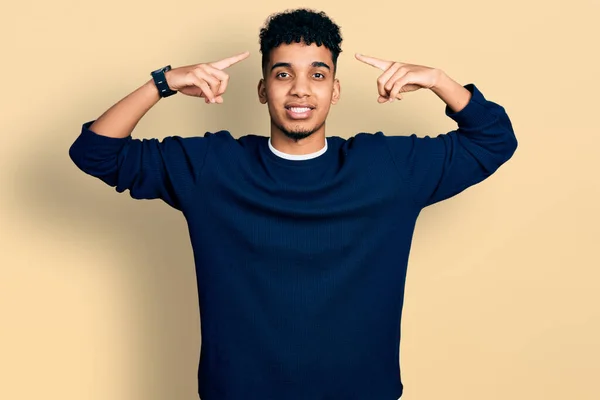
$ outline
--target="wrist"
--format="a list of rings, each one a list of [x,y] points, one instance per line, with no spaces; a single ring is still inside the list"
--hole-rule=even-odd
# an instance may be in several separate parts
[[[158,89],[155,84],[153,79],[151,77],[143,86],[144,90],[149,96],[153,97],[155,101],[157,101],[161,99],[163,97],[161,97]]]
[[[443,70],[439,69],[435,68],[437,69],[434,69],[434,74],[435,78],[434,79],[434,83],[430,89],[435,92],[440,90],[440,87],[444,85],[444,81],[448,79],[449,77]]]
[[[442,72],[439,77],[435,85],[431,89],[440,99],[445,102],[452,112],[459,112],[469,103],[471,96],[471,92],[462,85],[457,82],[445,73]]]
[[[171,68],[170,70],[164,73],[165,78],[167,85],[168,86],[170,90],[177,91],[168,83],[173,79],[171,79],[173,71]]]

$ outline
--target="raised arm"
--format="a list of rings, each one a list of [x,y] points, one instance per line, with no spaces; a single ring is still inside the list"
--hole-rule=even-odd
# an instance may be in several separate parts
[[[182,192],[191,188],[200,172],[208,146],[208,140],[204,137],[182,138],[178,136],[170,136],[160,141],[156,139],[134,139],[131,135],[134,129],[144,115],[162,98],[152,78],[108,109],[97,119],[84,123],[79,135],[69,149],[69,156],[79,169],[90,175],[100,179],[120,192],[129,190],[132,197],[138,199],[151,199],[160,198],[175,208],[180,209]],[[230,77],[222,70],[244,59],[250,54],[246,52],[236,56],[210,63],[197,64],[176,68],[166,72],[165,77],[169,89],[186,95],[204,98],[206,103],[223,103],[222,96],[226,89]]]
[[[471,94],[465,107],[459,107],[454,112],[448,104],[445,108],[445,115],[457,122],[458,128],[449,132],[430,136],[419,137],[415,134],[408,136],[387,136],[386,140],[403,180],[408,186],[418,207],[423,208],[449,198],[482,181],[490,176],[512,157],[517,148],[518,144],[511,122],[504,108],[496,103],[486,99],[481,91],[473,84],[461,86]]]
[[[379,102],[384,103],[403,98],[401,94],[424,88],[429,89],[446,103],[445,114],[457,123],[458,129],[432,137],[431,136],[419,137],[415,134],[408,136],[385,136],[392,158],[397,166],[401,181],[414,200],[416,207],[420,209],[453,196],[487,178],[512,157],[517,148],[518,144],[510,119],[502,106],[486,99],[480,90],[473,84],[462,86],[440,70],[425,66],[388,61],[366,56],[356,55],[357,59],[384,71],[378,79]]]

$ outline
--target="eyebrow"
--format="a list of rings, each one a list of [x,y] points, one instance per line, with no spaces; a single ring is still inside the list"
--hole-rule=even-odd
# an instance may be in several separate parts
[[[286,62],[279,62],[275,64],[271,67],[271,71],[276,68],[281,67],[286,67],[291,68],[293,64]],[[327,70],[331,70],[330,66],[327,64],[323,62],[318,61],[314,61],[311,65],[313,67],[323,67],[329,69]]]

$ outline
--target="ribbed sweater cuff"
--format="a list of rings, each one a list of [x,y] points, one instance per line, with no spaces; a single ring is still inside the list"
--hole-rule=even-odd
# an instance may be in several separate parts
[[[473,94],[466,106],[461,110],[457,112],[453,112],[447,104],[445,108],[445,114],[456,122],[460,128],[466,129],[466,130],[479,128],[483,125],[489,125],[491,121],[495,121],[496,117],[492,110],[492,107],[488,107],[488,101],[474,84],[472,83],[463,86]]]

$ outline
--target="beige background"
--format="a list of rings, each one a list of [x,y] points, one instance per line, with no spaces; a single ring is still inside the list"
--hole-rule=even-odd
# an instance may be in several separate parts
[[[68,157],[68,149],[84,122],[94,118],[150,78],[149,72],[157,67],[211,61],[250,49],[251,57],[228,70],[232,77],[224,105],[206,106],[202,100],[178,95],[162,101],[148,113],[133,133],[137,137],[190,136],[227,128],[237,137],[250,132],[268,136],[268,111],[257,99],[255,87],[260,76],[257,32],[268,14],[305,4],[326,11],[342,28],[344,50],[338,63],[343,96],[330,115],[327,134],[348,137],[360,131],[430,135],[455,129],[454,122],[444,116],[442,101],[429,91],[417,91],[390,106],[376,103],[376,70],[353,59],[355,53],[438,67],[462,84],[476,83],[487,98],[506,107],[520,143],[515,156],[489,179],[455,197],[425,209],[418,220],[409,263],[401,359],[406,400],[598,399],[599,346],[600,211],[598,100],[598,50],[600,6],[598,0],[481,2],[472,0],[422,2],[384,1],[361,7],[342,1],[300,2],[108,1],[96,3],[61,0],[53,2],[10,2],[2,7],[2,72],[0,170],[0,400],[122,400],[195,399],[200,327],[192,255],[183,216],[159,201],[136,201],[78,170]]]

